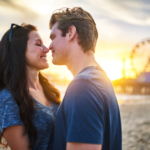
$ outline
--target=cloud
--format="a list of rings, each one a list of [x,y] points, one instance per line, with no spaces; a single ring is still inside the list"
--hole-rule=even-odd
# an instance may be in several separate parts
[[[149,17],[150,11],[150,2],[147,0],[126,0],[124,1],[116,0],[62,0],[25,0],[0,0],[0,21],[3,26],[10,25],[11,22],[21,23],[24,22],[30,23],[36,25],[45,36],[47,36],[48,25],[50,17],[53,11],[60,8],[65,7],[69,7],[71,8],[77,6],[81,7],[91,13],[97,25],[98,31],[99,31],[100,39],[117,40],[135,40],[146,37],[150,34],[150,15]]]
[[[16,0],[0,0],[0,6],[3,7],[3,10],[0,9],[0,19],[3,15],[4,16],[4,13],[6,13],[5,15],[7,15],[8,13],[11,17],[13,14],[17,15],[16,17],[21,15],[24,19],[32,20],[38,17],[39,16],[38,13],[37,13],[28,7],[26,6],[28,5],[24,5],[23,0],[22,3],[18,3],[18,1]]]
[[[109,19],[113,19],[123,21],[127,23],[133,24],[136,25],[144,25],[142,26],[150,25],[150,15],[149,17],[150,11],[150,1],[146,0],[127,0],[123,1],[119,0],[86,0],[79,1],[81,0],[76,0],[76,4],[78,2],[80,2],[80,5],[84,8],[86,7],[89,12],[91,12],[92,15],[97,18],[100,17],[104,17]]]
[[[136,25],[150,25],[148,20],[150,19],[149,15],[150,13],[150,2],[149,2],[145,0],[128,0],[124,1],[116,0],[102,0],[99,2],[101,5],[101,10],[103,14],[109,18],[117,20],[125,21],[124,22]],[[98,7],[100,5],[96,6],[95,5],[95,3],[94,4],[95,7]],[[97,1],[98,4],[98,0],[94,0]]]

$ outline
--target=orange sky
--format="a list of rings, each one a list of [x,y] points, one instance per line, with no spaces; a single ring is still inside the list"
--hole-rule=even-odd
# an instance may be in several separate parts
[[[49,26],[49,20],[51,15],[53,11],[59,8],[66,7],[72,7],[79,6],[91,13],[97,25],[99,36],[97,44],[95,56],[97,61],[105,71],[110,79],[114,80],[122,77],[122,59],[125,58],[126,60],[125,66],[128,70],[131,68],[129,57],[130,58],[131,51],[135,44],[145,38],[150,37],[150,2],[143,0],[136,1],[132,0],[128,0],[124,1],[116,0],[113,1],[109,0],[85,0],[87,1],[75,0],[72,1],[68,0],[57,0],[53,1],[49,0],[44,0],[40,1],[36,0],[9,0],[5,1],[0,1],[0,39],[5,31],[9,29],[11,23],[15,23],[20,24],[24,22],[36,25],[45,45],[49,47],[50,41],[49,37],[50,33]],[[69,79],[73,78],[70,72],[65,66],[54,66],[51,62],[51,53],[48,56],[50,67],[43,72],[48,72],[52,74],[60,74],[60,77],[65,77]],[[144,55],[143,58],[147,59]],[[143,51],[141,47],[140,51]]]

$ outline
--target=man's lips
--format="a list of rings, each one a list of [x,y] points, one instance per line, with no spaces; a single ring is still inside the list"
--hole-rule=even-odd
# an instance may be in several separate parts
[[[51,52],[52,54],[52,58],[54,56],[54,52],[56,51],[52,50]]]

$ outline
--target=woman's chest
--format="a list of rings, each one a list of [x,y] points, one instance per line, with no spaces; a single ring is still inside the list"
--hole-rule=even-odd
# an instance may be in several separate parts
[[[55,118],[55,114],[52,108],[46,108],[48,107],[44,108],[42,107],[37,105],[36,108],[35,112],[33,116],[33,123],[36,128],[38,133],[44,133],[42,134],[49,132],[49,133],[52,132],[53,128],[54,129]]]

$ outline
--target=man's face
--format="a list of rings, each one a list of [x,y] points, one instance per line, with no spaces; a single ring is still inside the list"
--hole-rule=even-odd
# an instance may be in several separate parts
[[[49,48],[52,52],[52,58],[53,56],[52,62],[53,64],[58,65],[66,65],[67,61],[68,53],[67,40],[66,35],[64,38],[62,35],[62,31],[57,28],[58,23],[57,22],[53,25],[52,30],[50,36],[50,38],[52,41],[49,47]]]

